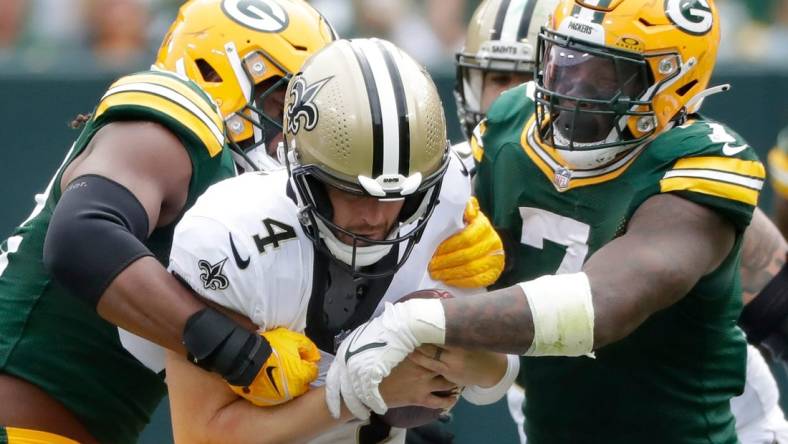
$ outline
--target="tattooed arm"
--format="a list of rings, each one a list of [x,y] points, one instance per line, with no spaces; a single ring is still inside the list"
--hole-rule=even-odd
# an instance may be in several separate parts
[[[593,343],[596,348],[624,338],[655,312],[673,304],[685,296],[701,277],[717,268],[729,253],[735,239],[733,227],[711,210],[674,195],[663,194],[648,199],[633,215],[626,234],[610,242],[591,257],[584,268],[590,283],[595,318]],[[501,352],[522,354],[530,347],[534,334],[532,313],[519,285],[482,295],[442,300],[445,314],[445,344],[468,347],[482,347]]]
[[[744,304],[750,303],[778,273],[785,263],[788,250],[788,245],[780,232],[761,210],[756,208],[750,225],[745,232],[744,241],[742,248],[741,271]]]

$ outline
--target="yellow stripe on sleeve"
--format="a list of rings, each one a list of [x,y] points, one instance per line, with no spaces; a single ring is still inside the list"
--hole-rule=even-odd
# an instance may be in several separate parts
[[[8,444],[79,444],[78,442],[56,434],[40,431],[28,429],[12,427],[6,427],[6,432],[8,440]]]
[[[208,101],[202,95],[195,91],[183,81],[172,75],[164,73],[159,74],[147,73],[141,73],[124,77],[116,81],[109,89],[111,90],[121,86],[139,83],[145,83],[162,86],[174,91],[186,98],[195,105],[219,127],[223,125],[222,118],[215,106]]]
[[[177,120],[196,135],[203,142],[212,158],[220,152],[224,143],[224,139],[219,139],[216,133],[209,126],[203,118],[199,117],[179,104],[167,98],[146,92],[132,91],[125,91],[107,96],[102,100],[96,111],[96,117],[100,116],[108,109],[114,106],[132,105],[150,108],[166,114]]]
[[[737,201],[750,205],[755,206],[757,203],[759,192],[756,190],[735,184],[717,181],[703,178],[677,176],[661,179],[660,184],[661,192],[682,191],[690,191]]]
[[[765,170],[763,165],[760,161],[746,160],[730,157],[706,156],[708,157],[691,157],[683,158],[677,161],[673,168],[676,169],[710,169],[762,179],[765,178]]]

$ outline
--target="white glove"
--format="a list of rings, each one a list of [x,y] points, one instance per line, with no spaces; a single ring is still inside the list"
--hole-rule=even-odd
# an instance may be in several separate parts
[[[344,360],[338,358],[338,354],[329,369],[326,378],[325,388],[327,405],[332,416],[337,419],[340,417],[340,396],[341,394],[348,409],[353,415],[359,419],[364,420],[368,419],[370,415],[369,410],[354,394],[352,386],[352,381],[346,367]]]
[[[350,411],[360,419],[366,419],[370,412],[358,406],[359,401],[380,415],[385,414],[388,408],[379,391],[379,384],[407,355],[424,342],[443,344],[445,333],[445,320],[442,305],[438,299],[415,299],[397,304],[386,303],[384,313],[360,326],[343,341],[329,370],[326,383],[326,400],[331,414],[338,419],[340,414],[340,393]]]

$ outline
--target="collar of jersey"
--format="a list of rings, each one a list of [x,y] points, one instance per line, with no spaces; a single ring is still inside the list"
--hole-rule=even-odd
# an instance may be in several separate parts
[[[520,143],[526,154],[543,173],[559,192],[563,192],[575,188],[607,182],[618,177],[629,167],[648,144],[642,144],[611,164],[599,168],[582,170],[572,170],[554,149],[540,141],[535,131],[536,125],[535,113],[526,123],[521,134]],[[555,180],[558,172],[564,170],[572,174],[567,186],[559,188]]]

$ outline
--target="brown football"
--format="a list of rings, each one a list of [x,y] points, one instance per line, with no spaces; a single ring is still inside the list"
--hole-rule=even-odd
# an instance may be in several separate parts
[[[419,406],[405,406],[403,407],[391,408],[382,416],[382,420],[387,424],[393,427],[404,428],[412,428],[427,424],[439,418],[443,411],[442,409],[435,409]],[[416,298],[432,299],[435,298],[452,298],[453,296],[447,291],[436,289],[427,289],[423,290],[418,290],[408,294],[399,300],[401,302]],[[432,392],[439,396],[449,396],[453,393],[449,389],[448,391]]]

